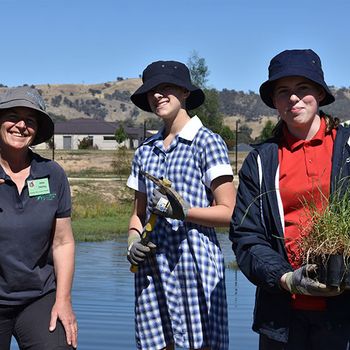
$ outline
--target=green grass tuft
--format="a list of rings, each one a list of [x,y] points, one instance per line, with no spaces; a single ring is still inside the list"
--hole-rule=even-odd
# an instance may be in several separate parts
[[[302,234],[299,244],[302,256],[304,262],[312,261],[316,257],[337,254],[341,254],[345,256],[350,256],[350,188],[349,190],[347,179],[343,179],[338,186],[338,188],[330,198],[330,199],[323,197],[324,204],[322,210],[318,209],[312,201],[308,203],[304,202],[305,214],[309,224],[301,228]]]
[[[127,233],[129,220],[132,208],[132,203],[111,203],[103,199],[102,195],[98,194],[84,193],[78,193],[73,199],[72,223],[74,235],[77,241],[100,241],[113,239],[118,235]]]

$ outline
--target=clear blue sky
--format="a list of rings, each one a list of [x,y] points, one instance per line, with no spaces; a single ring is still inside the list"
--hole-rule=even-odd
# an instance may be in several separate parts
[[[312,48],[321,56],[327,84],[339,87],[350,87],[350,37],[349,32],[350,0],[296,0],[292,1],[274,0],[181,0],[175,1],[131,0],[0,0],[0,83],[12,86],[24,84],[67,83],[100,83],[114,80],[118,77],[136,78],[150,62],[161,59],[175,59],[186,63],[193,50],[205,59],[210,71],[209,85],[220,90],[224,88],[257,92],[260,85],[267,77],[267,69],[270,59],[281,50],[295,48]]]

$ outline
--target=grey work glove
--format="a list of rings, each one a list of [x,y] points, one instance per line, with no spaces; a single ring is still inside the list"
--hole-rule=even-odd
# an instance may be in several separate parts
[[[288,272],[285,277],[285,281],[288,289],[290,293],[295,294],[299,294],[315,296],[323,296],[325,297],[336,296],[340,294],[344,291],[344,288],[333,287],[327,286],[325,284],[318,282],[316,278],[317,274],[316,273],[317,265],[312,264],[308,264],[303,266],[292,272]]]
[[[158,215],[165,217],[181,220],[185,219],[190,208],[189,204],[182,198],[178,192],[171,188],[167,189],[166,194],[161,193],[156,187],[153,191],[153,196],[151,202],[152,207],[151,211]]]
[[[136,237],[130,242],[129,243],[127,255],[127,258],[132,265],[136,265],[137,266],[141,264],[147,257],[149,255],[155,250],[156,246],[153,242],[149,242],[145,245],[141,243],[141,237]]]

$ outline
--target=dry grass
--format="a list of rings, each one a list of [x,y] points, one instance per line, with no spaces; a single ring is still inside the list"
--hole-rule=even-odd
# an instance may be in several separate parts
[[[126,187],[126,182],[129,171],[131,168],[131,161],[134,151],[130,150],[126,151],[126,155],[124,155],[127,159],[120,160],[116,151],[88,150],[76,150],[72,151],[60,150],[55,150],[54,159],[61,165],[70,178],[71,192],[73,197],[80,193],[91,193],[98,194],[107,201],[111,203],[132,202],[133,198],[133,192]],[[47,158],[52,159],[52,150],[37,150],[36,152]],[[238,162],[237,166],[239,170],[247,154],[244,152],[239,152],[238,157]],[[230,151],[229,156],[233,170],[235,171],[235,153]],[[116,169],[116,165],[122,164],[126,170],[120,179],[118,172],[121,169]],[[235,182],[236,188],[238,184],[238,179],[236,175]],[[110,181],[101,181],[108,178],[110,178]],[[119,181],[114,179],[119,177]],[[80,178],[75,181],[74,178]]]
[[[120,166],[121,162],[129,169],[131,169],[131,162],[134,152],[133,150],[129,150],[125,151],[125,154],[118,154],[118,152],[114,150],[55,150],[54,155],[54,159],[61,165],[68,175],[73,174],[77,177],[87,175],[91,177],[99,177],[95,175],[106,175],[110,176],[117,175],[117,172],[115,168],[116,164]],[[237,166],[238,170],[241,168],[242,164],[248,153],[246,152],[239,152],[237,159],[238,161]],[[38,153],[47,158],[52,159],[52,150],[34,150]],[[236,166],[235,161],[235,152],[229,152],[229,158],[234,171]]]
[[[247,125],[248,127],[252,129],[252,133],[251,135],[252,139],[254,139],[260,135],[267,121],[270,120],[275,123],[277,122],[277,116],[263,116],[257,121],[246,121],[246,120],[245,116],[225,116],[224,119],[224,124],[228,126],[232,131],[235,131],[236,127],[236,121],[238,120],[242,121],[239,123]]]
[[[62,166],[65,171],[69,176],[73,175],[77,177],[84,176],[96,177],[106,175],[117,175],[115,168],[115,162],[119,163],[118,152],[114,150],[55,150],[54,155],[54,160]],[[53,155],[51,150],[34,150],[38,153],[47,158],[52,159]],[[126,151],[126,156],[129,160],[129,167],[131,170],[131,159],[135,151],[131,150]]]

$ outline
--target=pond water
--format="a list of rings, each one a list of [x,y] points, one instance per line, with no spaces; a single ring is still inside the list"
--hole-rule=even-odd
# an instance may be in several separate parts
[[[73,300],[74,308],[79,324],[79,350],[135,350],[133,307],[134,292],[133,277],[129,270],[129,264],[126,259],[125,251],[126,243],[125,238],[115,241],[92,243],[78,243],[76,248],[76,269],[73,290]],[[248,282],[241,272],[227,269],[226,274],[226,280],[229,312],[230,350],[250,350],[257,349],[258,343],[258,337],[251,329],[255,287]],[[219,234],[222,248],[227,262],[234,260],[230,243],[226,235]],[[11,350],[17,350],[16,341],[12,341]]]

